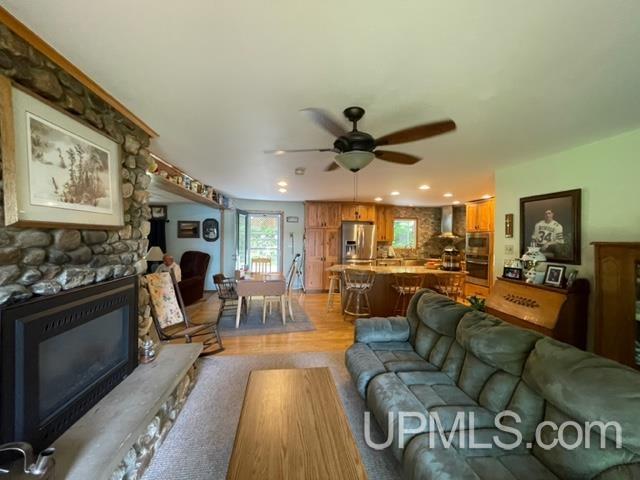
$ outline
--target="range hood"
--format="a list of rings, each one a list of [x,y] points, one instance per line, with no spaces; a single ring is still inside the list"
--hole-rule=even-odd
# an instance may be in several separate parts
[[[441,232],[438,238],[444,238],[456,239],[461,238],[453,233],[453,206],[450,205],[442,207]]]

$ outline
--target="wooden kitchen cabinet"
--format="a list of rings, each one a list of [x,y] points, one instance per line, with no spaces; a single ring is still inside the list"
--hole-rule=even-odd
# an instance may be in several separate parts
[[[485,201],[467,203],[466,208],[466,226],[467,232],[493,232],[494,228],[495,202],[493,198]]]
[[[336,228],[307,228],[305,232],[305,285],[308,290],[324,290],[328,289],[329,281],[326,269],[339,262],[340,252],[340,230]]]
[[[363,204],[356,204],[350,203],[348,204],[342,204],[341,215],[342,221],[365,221],[376,222],[376,209],[375,205]]]
[[[341,220],[341,203],[329,202],[324,203],[320,202],[307,202],[305,205],[305,226],[311,228],[340,228]]]
[[[376,206],[376,227],[377,241],[392,243],[394,234],[393,231],[393,224],[394,220],[393,213],[393,206]]]

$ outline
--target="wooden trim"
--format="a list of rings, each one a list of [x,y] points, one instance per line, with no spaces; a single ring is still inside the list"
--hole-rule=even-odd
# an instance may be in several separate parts
[[[0,75],[0,125],[1,139],[2,161],[2,177],[4,185],[3,191],[4,203],[4,226],[15,224],[19,221],[16,188],[15,145],[15,137],[13,120],[12,87],[11,81],[7,77]],[[9,189],[8,186],[15,186]]]
[[[159,189],[182,197],[186,200],[202,204],[209,207],[224,210],[223,206],[201,195],[191,191],[182,186],[168,180],[156,174],[152,174],[151,185]]]
[[[158,134],[146,123],[105,90],[35,33],[22,23],[4,8],[0,6],[0,21],[8,27],[13,32],[72,76],[90,91],[102,99],[114,109],[141,129],[152,138],[158,137]]]

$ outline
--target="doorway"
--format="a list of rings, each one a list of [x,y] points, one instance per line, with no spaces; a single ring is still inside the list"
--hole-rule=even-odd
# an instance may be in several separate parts
[[[283,272],[282,260],[283,256],[283,239],[282,235],[283,227],[283,212],[256,212],[237,210],[237,268],[242,270],[251,268],[252,258],[269,258],[271,262],[270,267],[270,272]]]

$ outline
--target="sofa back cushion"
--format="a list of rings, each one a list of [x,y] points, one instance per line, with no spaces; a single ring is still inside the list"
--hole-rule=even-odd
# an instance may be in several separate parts
[[[459,322],[456,334],[456,341],[466,353],[464,361],[457,383],[462,390],[484,407],[494,412],[498,412],[506,408],[518,383],[527,357],[536,341],[542,337],[537,333],[512,326],[495,317],[476,311],[470,311]]]
[[[409,307],[408,312],[409,325],[413,325],[410,341],[418,354],[439,368],[443,365],[454,340],[457,325],[464,315],[469,312],[469,308],[446,297],[429,290],[422,290],[416,294]]]
[[[614,362],[545,337],[537,343],[526,364],[522,379],[545,400],[545,419],[559,426],[566,421],[577,422],[585,433],[585,422],[617,422],[620,426],[621,448],[616,448],[616,428],[605,428],[606,438],[604,449],[600,444],[600,428],[591,428],[589,448],[583,440],[576,448],[567,449],[559,445],[548,450],[538,444],[534,445],[533,452],[548,468],[562,478],[591,478],[618,465],[640,463],[640,373]],[[550,428],[544,428],[541,440],[546,446],[558,437],[558,432]],[[564,441],[569,444],[578,440],[576,428],[567,426],[563,432]]]

